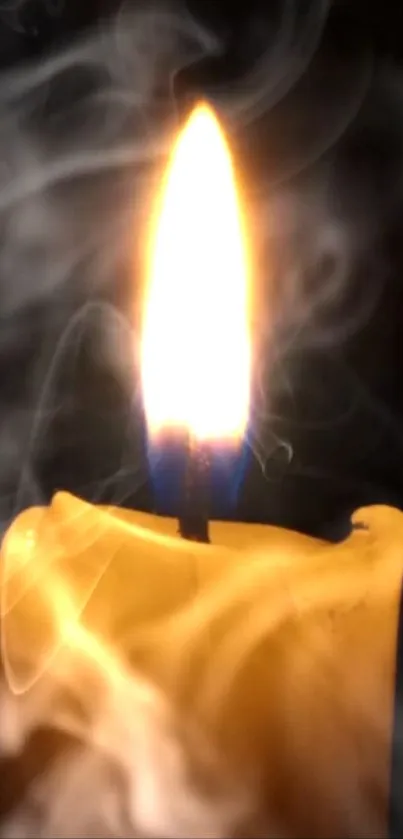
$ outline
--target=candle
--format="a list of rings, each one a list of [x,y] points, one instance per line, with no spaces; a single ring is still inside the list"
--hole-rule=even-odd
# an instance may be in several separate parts
[[[329,837],[387,836],[391,785],[391,766],[398,614],[402,572],[403,515],[386,507],[358,511],[354,521],[364,524],[339,546],[273,527],[211,521],[208,543],[180,538],[176,521],[113,507],[97,507],[63,492],[56,494],[50,506],[24,511],[12,524],[3,541],[1,599],[3,663],[10,689],[17,695],[29,691],[41,677],[62,671],[65,652],[94,657],[107,680],[112,659],[101,652],[114,646],[121,627],[131,628],[130,657],[164,690],[177,712],[195,717],[241,782],[253,778],[258,810],[267,836]],[[145,300],[142,369],[146,411],[151,439],[167,428],[179,430],[197,446],[238,442],[244,432],[249,408],[250,346],[247,282],[248,264],[229,153],[212,110],[203,105],[192,115],[174,150],[150,241],[148,289]],[[193,266],[197,235],[200,239],[195,282],[206,284],[197,296],[189,279],[190,254]],[[213,162],[214,193],[203,166],[195,165],[194,151]],[[177,251],[176,212],[182,227],[188,217],[184,251]],[[196,225],[191,224],[192,196],[200,214]],[[160,344],[167,322],[171,333]],[[228,373],[229,389],[222,389]],[[189,317],[196,308],[199,319]]]
[[[16,693],[25,691],[45,672],[62,666],[61,642],[70,647],[75,644],[74,623],[81,614],[81,624],[107,647],[117,636],[119,627],[131,628],[133,660],[138,655],[147,676],[161,686],[177,708],[194,715],[241,779],[257,773],[268,821],[276,826],[275,835],[306,837],[349,837],[386,836],[389,806],[397,627],[402,569],[403,515],[390,508],[370,508],[355,515],[367,525],[338,545],[328,545],[299,534],[272,527],[212,522],[209,546],[180,539],[175,521],[126,510],[95,507],[65,493],[58,493],[49,507],[26,510],[15,520],[4,540],[2,558],[6,571],[2,590],[3,651],[9,683]],[[85,656],[78,639],[78,654]]]

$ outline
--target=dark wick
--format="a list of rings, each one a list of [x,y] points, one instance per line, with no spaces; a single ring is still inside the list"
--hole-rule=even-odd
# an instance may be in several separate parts
[[[210,463],[206,447],[189,438],[187,446],[181,514],[179,520],[179,532],[182,538],[198,542],[209,543],[209,471]]]

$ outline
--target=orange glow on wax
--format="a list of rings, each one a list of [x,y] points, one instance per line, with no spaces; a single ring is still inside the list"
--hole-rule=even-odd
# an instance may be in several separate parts
[[[197,440],[237,440],[242,438],[248,420],[250,380],[249,285],[249,261],[234,168],[228,143],[213,109],[204,102],[195,107],[175,143],[152,221],[148,256],[147,283],[142,340],[142,380],[144,404],[150,434],[166,429],[186,430]]]

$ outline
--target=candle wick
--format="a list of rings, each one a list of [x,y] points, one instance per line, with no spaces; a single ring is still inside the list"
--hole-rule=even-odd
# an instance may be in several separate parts
[[[210,460],[207,447],[197,441],[189,434],[186,446],[186,455],[184,473],[181,512],[179,520],[179,532],[182,538],[198,542],[209,543],[209,494]]]

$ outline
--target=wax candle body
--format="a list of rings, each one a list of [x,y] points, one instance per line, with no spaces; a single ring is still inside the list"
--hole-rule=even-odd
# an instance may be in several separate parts
[[[403,515],[389,508],[371,508],[356,515],[365,525],[340,545],[330,545],[279,529],[255,525],[212,523],[210,545],[193,544],[176,538],[176,522],[126,510],[95,507],[61,492],[49,508],[28,510],[15,521],[3,542],[3,635],[20,680],[29,684],[33,669],[49,666],[64,620],[71,623],[72,616],[57,596],[61,586],[92,631],[112,640],[123,625],[142,636],[150,628],[149,661],[143,652],[142,665],[173,699],[179,710],[194,715],[239,774],[258,775],[262,806],[266,807],[276,836],[320,837],[386,837],[394,695],[397,627],[402,570]]]

